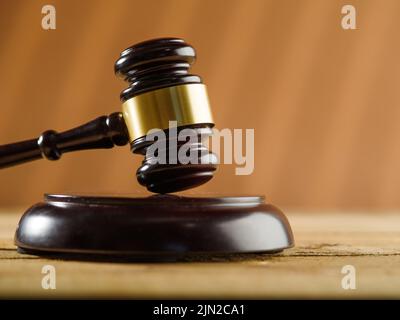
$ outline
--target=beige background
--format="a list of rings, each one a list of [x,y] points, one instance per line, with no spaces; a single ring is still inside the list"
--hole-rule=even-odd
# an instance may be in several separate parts
[[[170,36],[183,37],[197,48],[198,60],[193,71],[201,75],[208,87],[216,122],[219,128],[255,128],[256,149],[255,170],[252,176],[234,176],[234,166],[221,166],[213,181],[191,193],[261,193],[282,207],[300,207],[308,209],[340,209],[345,208],[388,209],[400,207],[399,187],[400,183],[400,59],[400,1],[365,0],[361,1],[316,0],[312,1],[217,0],[131,1],[0,1],[0,144],[38,136],[45,129],[64,130],[101,115],[120,110],[119,93],[125,85],[113,75],[113,65],[121,50],[130,45],[153,37]],[[141,160],[140,156],[132,156],[127,147],[110,150],[90,151],[66,155],[58,162],[40,161],[0,171],[0,206],[28,205],[39,200],[44,192],[146,192],[136,183],[135,172]],[[346,31],[341,28],[341,6],[350,3],[356,6],[358,30]],[[54,32],[41,30],[41,7],[50,3],[57,8],[57,28]]]

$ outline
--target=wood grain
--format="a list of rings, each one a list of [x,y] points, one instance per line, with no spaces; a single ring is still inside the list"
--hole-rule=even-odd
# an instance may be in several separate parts
[[[13,234],[22,210],[8,210],[0,213],[0,297],[52,298],[59,297],[66,298],[103,297],[124,298],[319,298],[400,298],[400,216],[396,213],[381,213],[377,215],[361,213],[335,213],[315,214],[295,212],[288,214],[296,239],[296,247],[273,256],[258,254],[230,257],[216,257],[198,261],[190,261],[175,263],[108,263],[50,260],[17,253],[12,243]],[[41,285],[41,268],[47,264],[55,265],[57,274],[57,288],[53,290],[42,290]],[[355,266],[357,273],[357,290],[345,290],[341,289],[342,267],[349,264]]]
[[[398,125],[400,117],[400,63],[399,18],[400,0],[351,0],[357,11],[357,30],[343,30],[341,24],[343,0],[229,0],[85,0],[51,0],[57,11],[57,30],[44,31],[41,26],[43,0],[0,1],[0,144],[36,137],[46,129],[65,130],[101,115],[122,110],[118,95],[125,85],[114,76],[113,65],[121,50],[135,43],[154,37],[170,36],[183,37],[197,49],[198,58],[192,72],[200,75],[208,87],[213,114],[218,128],[255,129],[255,172],[249,176],[235,176],[233,165],[224,165],[219,168],[215,179],[200,188],[201,192],[221,193],[265,193],[273,202],[283,206],[330,209],[365,208],[378,211],[400,207],[398,188],[400,181],[400,129]],[[72,191],[77,192],[144,192],[133,176],[142,159],[132,155],[128,147],[112,150],[92,151],[66,155],[58,162],[39,161],[19,167],[0,171],[0,179],[5,187],[0,191],[0,205],[28,205],[38,200],[44,192]]]

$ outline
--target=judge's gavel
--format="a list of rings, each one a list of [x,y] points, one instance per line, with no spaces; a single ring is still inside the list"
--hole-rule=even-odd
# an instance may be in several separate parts
[[[115,73],[129,83],[129,87],[121,92],[122,111],[103,116],[76,128],[61,133],[51,130],[43,132],[39,138],[0,146],[0,168],[7,167],[42,158],[58,160],[63,153],[88,149],[109,148],[126,145],[129,141],[132,153],[143,154],[145,158],[136,173],[138,181],[150,191],[158,193],[170,193],[195,187],[209,181],[216,169],[217,159],[202,143],[202,139],[210,135],[214,126],[205,86],[199,76],[188,73],[188,69],[195,59],[195,52],[192,46],[177,38],[160,38],[139,43],[123,51],[115,64]],[[183,164],[179,161],[159,163],[153,161],[146,151],[153,142],[146,138],[148,132],[153,129],[168,130],[170,121],[176,121],[177,131],[189,128],[195,131],[198,140],[190,143],[188,148],[197,156],[197,161]],[[178,143],[178,149],[183,145]]]

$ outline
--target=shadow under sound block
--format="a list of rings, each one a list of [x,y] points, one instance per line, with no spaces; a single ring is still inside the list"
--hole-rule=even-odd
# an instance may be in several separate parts
[[[52,194],[46,194],[43,202],[30,207],[21,218],[15,234],[15,242],[19,252],[42,256],[80,260],[117,259],[163,261],[180,260],[188,257],[256,253],[276,253],[294,245],[293,235],[288,221],[283,213],[277,208],[264,202],[264,198],[257,196],[235,197],[187,197],[168,195],[156,195],[148,197],[128,197]]]

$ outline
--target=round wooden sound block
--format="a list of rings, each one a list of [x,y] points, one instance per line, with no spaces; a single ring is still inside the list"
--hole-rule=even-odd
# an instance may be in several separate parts
[[[208,255],[258,253],[274,253],[293,246],[294,242],[290,226],[284,214],[277,208],[264,202],[264,198],[256,196],[242,197],[185,197],[169,195],[157,195],[145,197],[84,196],[79,195],[47,194],[41,203],[36,204],[26,211],[19,223],[15,236],[15,242],[20,252],[46,256],[71,257],[89,259],[97,257],[129,257],[135,259],[165,260],[176,259],[193,255]]]

